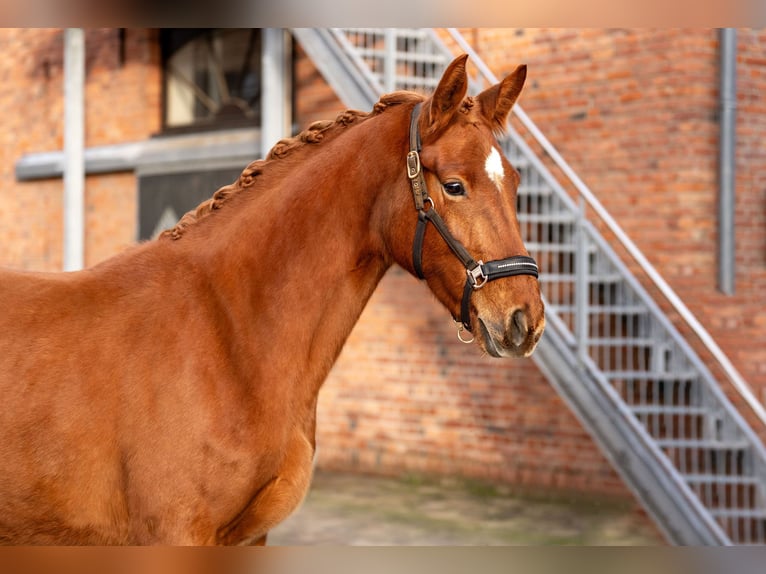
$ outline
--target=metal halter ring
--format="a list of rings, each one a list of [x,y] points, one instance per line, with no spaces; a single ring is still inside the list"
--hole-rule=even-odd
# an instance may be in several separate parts
[[[468,339],[463,339],[461,335],[465,328],[463,323],[459,321],[453,320],[457,327],[457,337],[462,343],[469,344],[475,342],[475,336],[469,332],[472,338]]]

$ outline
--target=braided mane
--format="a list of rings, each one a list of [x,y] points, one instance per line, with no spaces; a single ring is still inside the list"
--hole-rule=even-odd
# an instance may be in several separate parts
[[[236,181],[217,190],[212,197],[185,214],[173,228],[161,232],[160,238],[180,239],[187,228],[216,210],[220,209],[233,195],[251,188],[270,163],[284,158],[307,144],[317,144],[337,136],[346,127],[384,112],[388,107],[422,100],[422,96],[411,92],[400,91],[382,96],[374,106],[372,112],[366,112],[347,110],[338,115],[334,120],[325,120],[313,122],[308,128],[293,137],[282,139],[274,145],[265,158],[253,161],[244,169]]]

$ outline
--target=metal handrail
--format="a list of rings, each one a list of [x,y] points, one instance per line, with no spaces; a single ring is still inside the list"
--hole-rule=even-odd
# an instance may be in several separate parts
[[[513,108],[514,114],[548,155],[567,177],[579,194],[601,219],[687,324],[719,364],[734,387],[759,419],[762,424],[766,427],[766,410],[763,405],[757,398],[748,384],[709,333],[660,274],[586,185],[564,159],[553,145],[517,103]],[[468,54],[482,75],[492,84],[498,83],[498,79],[457,29],[447,28],[448,33],[463,51]]]

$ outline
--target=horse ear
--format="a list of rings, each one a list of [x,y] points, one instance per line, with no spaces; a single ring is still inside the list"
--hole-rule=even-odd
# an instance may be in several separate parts
[[[499,83],[487,89],[477,96],[482,112],[492,125],[494,131],[501,133],[505,132],[507,118],[523,87],[526,76],[526,65],[520,65],[508,76]]]
[[[468,84],[466,69],[467,54],[463,54],[452,61],[445,71],[430,101],[429,110],[429,126],[433,131],[437,131],[448,123],[466,95]]]

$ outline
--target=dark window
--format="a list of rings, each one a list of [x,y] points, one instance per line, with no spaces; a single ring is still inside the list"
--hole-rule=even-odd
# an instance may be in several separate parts
[[[261,35],[259,29],[161,29],[160,41],[164,74],[164,131],[191,131],[260,125],[261,71]]]
[[[209,170],[208,171],[139,176],[139,240],[155,239],[162,231],[173,227],[186,212],[196,208],[200,203],[212,197],[213,193],[222,186],[235,182],[241,172],[241,168]]]

